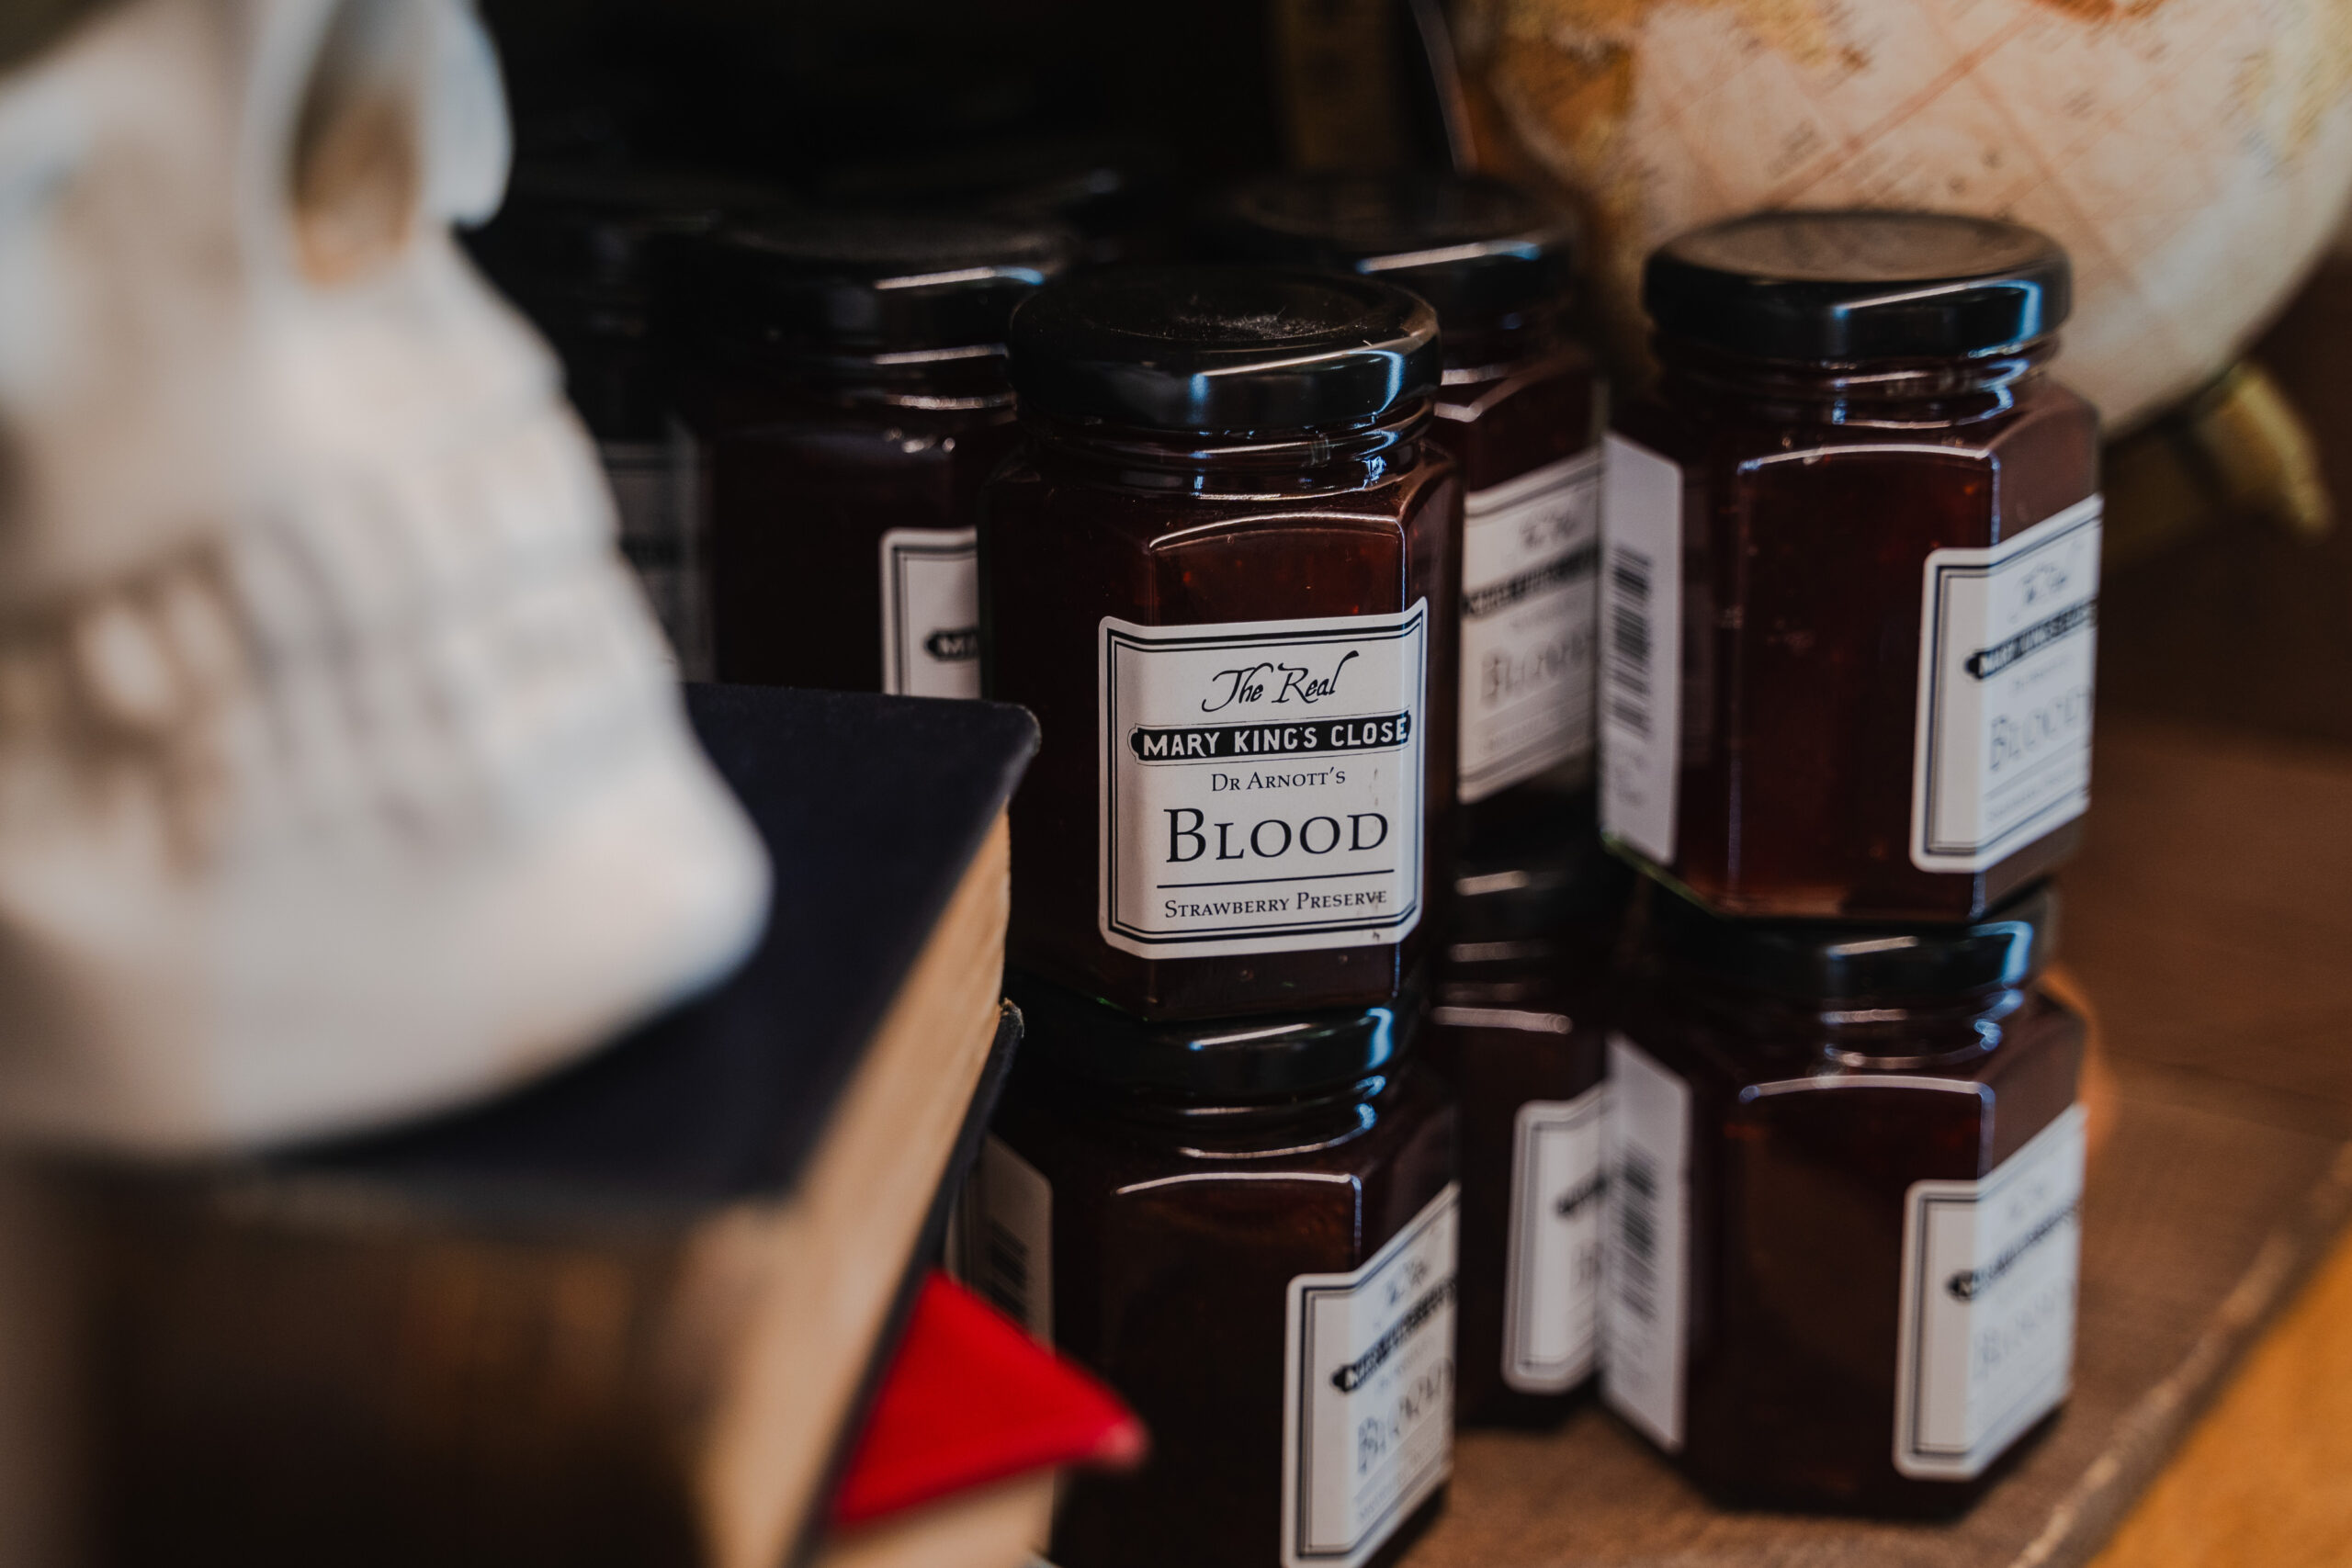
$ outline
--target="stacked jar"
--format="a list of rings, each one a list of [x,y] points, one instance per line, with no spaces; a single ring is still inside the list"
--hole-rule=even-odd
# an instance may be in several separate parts
[[[619,546],[641,583],[681,675],[706,680],[711,673],[707,548],[691,440],[680,423],[676,357],[666,342],[658,299],[666,250],[713,231],[732,218],[774,209],[779,198],[763,187],[657,166],[585,164],[525,166],[496,220],[469,239],[484,269],[545,333],[563,359],[568,394],[594,438],[616,508]]]
[[[2084,1026],[2039,985],[2056,931],[2050,874],[2075,848],[2087,800],[2100,513],[2096,414],[2048,374],[2070,295],[2066,256],[2041,234],[2006,221],[1905,212],[1760,214],[1685,235],[1649,259],[1644,289],[1662,375],[1654,394],[1619,412],[1608,446],[1602,523],[1601,829],[1645,874],[1609,1055],[1602,1383],[1607,1402],[1713,1493],[1742,1502],[1918,1514],[1958,1509],[2063,1403],[2069,1387],[2085,1150],[2076,1091]]]
[[[1318,266],[1398,283],[1430,302],[1440,319],[1442,372],[1431,436],[1456,458],[1464,490],[1459,670],[1456,896],[1439,964],[1430,1048],[1461,1102],[1463,1213],[1459,1412],[1465,1422],[1555,1420],[1573,1406],[1596,1364],[1600,1083],[1609,963],[1625,879],[1600,851],[1594,822],[1594,665],[1604,385],[1575,333],[1574,226],[1557,208],[1493,177],[1437,173],[1284,175],[1249,182],[1215,203],[1204,229],[1220,255]]]
[[[1573,228],[1564,214],[1518,187],[1493,178],[1442,174],[1281,175],[1237,187],[1216,206],[1207,243],[1226,255],[1342,270],[1396,283],[1426,299],[1438,313],[1442,366],[1430,436],[1456,459],[1464,491],[1457,789],[1464,851],[1482,872],[1506,870],[1516,861],[1553,856],[1591,830],[1594,748],[1592,698],[1603,388],[1591,355],[1573,333]]]
[[[1076,1481],[1052,1549],[1062,1566],[1391,1561],[1436,1509],[1451,1468],[1458,1206],[1453,1104],[1421,1056],[1424,964],[1453,871],[1461,491],[1456,464],[1429,434],[1440,378],[1437,317],[1419,298],[1377,279],[1308,271],[1165,265],[1080,273],[1042,289],[1015,311],[1007,342],[1024,440],[985,487],[979,536],[986,693],[1033,709],[1042,745],[1013,806],[1012,987],[1030,1036],[967,1206],[985,1238],[970,1257],[1020,1259],[1034,1325],[1122,1390],[1156,1434],[1154,1458],[1135,1481]]]
[[[876,215],[852,217],[782,216],[726,225],[700,240],[677,268],[679,334],[693,345],[682,401],[697,448],[707,512],[714,673],[722,681],[951,697],[979,695],[975,514],[978,488],[1018,435],[1002,343],[1012,307],[1067,266],[1071,242],[1059,229],[977,220]]]

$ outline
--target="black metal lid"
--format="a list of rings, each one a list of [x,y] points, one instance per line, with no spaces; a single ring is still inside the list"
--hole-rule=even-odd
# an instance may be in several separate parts
[[[2024,985],[2048,964],[2058,935],[2058,897],[2051,884],[2039,884],[1973,923],[1951,925],[1897,926],[1815,921],[1735,919],[1716,915],[1654,883],[1644,886],[1650,944],[1670,967],[1735,986],[1798,1000],[1892,1004]]]
[[[1114,267],[1072,276],[1039,291],[1016,310],[1008,338],[1011,377],[1025,408],[1055,416],[1141,429],[1207,434],[1334,429],[1377,418],[1433,392],[1439,378],[1436,314],[1418,297],[1382,281],[1302,270],[1182,265]]]
[[[1070,257],[1071,238],[1057,227],[977,219],[867,215],[780,218],[726,225],[698,244],[690,276],[696,315],[706,329],[768,348],[830,354],[873,355],[1000,344],[1014,306],[1065,269]]]
[[[1350,270],[1401,285],[1427,299],[1449,331],[1560,304],[1571,286],[1575,227],[1566,214],[1522,188],[1492,177],[1438,171],[1402,171],[1389,174],[1303,173],[1266,176],[1235,187],[1212,208],[1204,242],[1230,258]]]
[[[2063,248],[2038,231],[1999,220],[1938,213],[1864,211],[1798,211],[1757,214],[1681,235],[1652,254],[1645,269],[1644,303],[1661,334],[1742,356],[1799,363],[1967,357],[2011,350],[2054,332],[2071,310],[2070,265]]]
[[[1031,976],[1008,971],[1005,988],[1026,1020],[1023,1061],[1101,1088],[1157,1092],[1196,1100],[1251,1100],[1312,1093],[1358,1082],[1399,1061],[1410,1048],[1422,1012],[1419,987],[1411,982],[1395,1004],[1273,1017],[1154,1023]]]

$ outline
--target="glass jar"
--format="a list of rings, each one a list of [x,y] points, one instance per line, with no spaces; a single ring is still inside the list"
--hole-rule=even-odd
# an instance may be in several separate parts
[[[567,393],[594,436],[616,503],[620,548],[639,579],[683,676],[707,680],[711,672],[704,536],[691,444],[678,422],[673,362],[657,320],[657,286],[663,248],[707,233],[733,214],[752,214],[775,206],[779,198],[764,187],[639,164],[522,164],[498,218],[467,241],[486,272],[549,339],[564,365]]]
[[[1601,1180],[1600,1134],[1611,955],[1632,874],[1589,836],[1544,859],[1456,875],[1452,925],[1429,1032],[1430,1062],[1454,1089],[1462,1134],[1462,1247],[1459,1305],[1459,1416],[1466,1423],[1542,1424],[1558,1419],[1577,1403],[1597,1361]]]
[[[1312,273],[1193,266],[1136,266],[1078,274],[1037,294],[1015,313],[1009,342],[1027,441],[986,486],[981,543],[988,693],[1032,708],[1043,746],[1013,803],[1012,962],[1141,1017],[1197,1019],[1387,1003],[1417,961],[1451,850],[1460,491],[1451,460],[1425,438],[1439,367],[1430,307],[1386,283]]]
[[[1571,335],[1573,229],[1564,214],[1518,187],[1487,176],[1414,171],[1389,175],[1297,174],[1266,177],[1235,188],[1216,208],[1205,241],[1222,254],[1344,269],[1397,283],[1426,299],[1439,314],[1443,367],[1430,437],[1457,459],[1465,493],[1460,673],[1459,826],[1465,852],[1534,853],[1592,827],[1594,640],[1603,389],[1592,355]]]
[[[1139,1023],[1100,1005],[1016,976],[1010,987],[1028,1022],[1023,1052],[967,1206],[982,1216],[981,1289],[1029,1303],[1015,1313],[1126,1398],[1150,1430],[1151,1456],[1136,1475],[1072,1480],[1049,1555],[1063,1568],[1266,1568],[1303,1561],[1391,1562],[1438,1509],[1451,1468],[1455,1213],[1453,1117],[1440,1085],[1408,1059],[1416,1021],[1410,1003],[1203,1029]]]
[[[1751,217],[1683,236],[1652,256],[1645,287],[1663,375],[1657,394],[1621,412],[1610,446],[1604,511],[1603,828],[1614,843],[1719,911],[1759,917],[1972,920],[2063,862],[2075,847],[2087,802],[2100,524],[2098,423],[2093,408],[2047,374],[2070,294],[2066,256],[2041,233],[1995,220],[1905,213],[1815,212]]]
[[[717,676],[724,681],[951,697],[979,694],[974,509],[978,486],[1017,436],[1001,341],[1012,305],[1064,267],[1069,243],[1058,231],[977,220],[879,217],[777,220],[727,227],[700,243],[681,274],[682,308],[698,346],[687,408],[707,470]]]
[[[1954,1512],[1982,1494],[2002,1459],[2051,1420],[2069,1392],[2086,1144],[2077,1089],[2086,1027],[2037,983],[2054,937],[2054,894],[2033,889],[1976,925],[1905,928],[1724,920],[1652,886],[1611,1052],[1603,1395],[1711,1494],[1741,1504],[1910,1515]]]

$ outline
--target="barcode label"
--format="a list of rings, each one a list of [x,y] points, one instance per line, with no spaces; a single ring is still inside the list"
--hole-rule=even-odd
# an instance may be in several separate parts
[[[1613,1409],[1670,1452],[1682,1447],[1685,1311],[1688,1271],[1690,1092],[1686,1083],[1622,1035],[1612,1035],[1610,1045],[1610,1082],[1604,1119],[1603,1155],[1606,1171],[1601,1314],[1603,1395]]]
[[[990,1134],[959,1200],[952,1224],[946,1258],[948,1272],[1046,1343],[1053,1341],[1052,1295],[1051,1187],[1046,1178],[999,1139]]]
[[[1604,643],[1600,674],[1601,819],[1604,832],[1662,866],[1673,863],[1675,842],[1675,792],[1679,762],[1681,612],[1681,475],[1678,465],[1622,436],[1607,437],[1601,507],[1602,559],[1600,609]]]

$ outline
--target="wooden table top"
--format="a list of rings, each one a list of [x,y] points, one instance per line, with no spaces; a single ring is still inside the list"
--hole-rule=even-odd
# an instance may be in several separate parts
[[[2095,1005],[2115,1082],[2116,1122],[2089,1174],[2075,1392],[2064,1420],[1966,1518],[1947,1525],[1896,1525],[1716,1511],[1601,1411],[1586,1408],[1554,1434],[1465,1433],[1447,1515],[1407,1559],[1407,1568],[1513,1568],[1567,1563],[1667,1568],[2187,1568],[2243,1562],[2275,1568],[2352,1562],[2352,1252],[2335,1242],[2352,1206],[2352,748],[2264,740],[2103,716],[2090,847],[2066,875],[2062,956]],[[2245,1354],[2290,1299],[2297,1303],[2249,1359]]]

